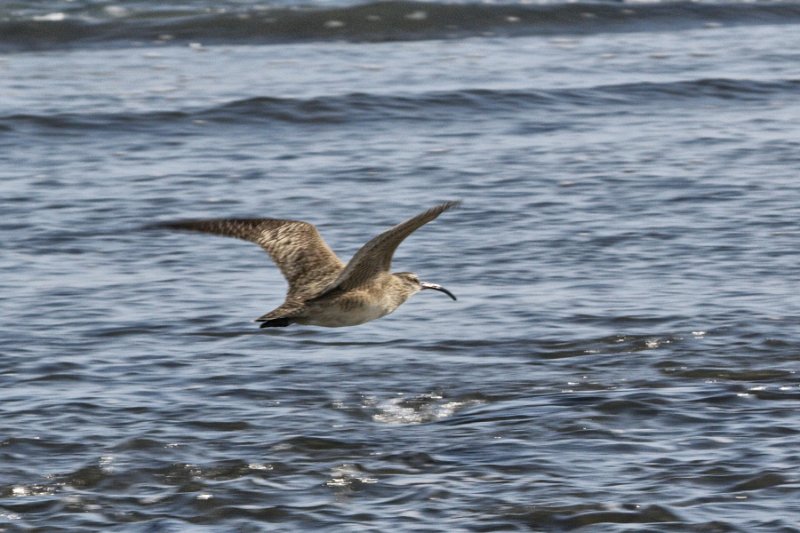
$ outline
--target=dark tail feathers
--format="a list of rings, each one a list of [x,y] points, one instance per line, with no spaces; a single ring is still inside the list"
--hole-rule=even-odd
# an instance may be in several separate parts
[[[260,328],[277,327],[284,327],[288,326],[292,323],[290,319],[285,317],[281,317],[283,318],[278,318],[274,319],[266,320],[261,323]]]

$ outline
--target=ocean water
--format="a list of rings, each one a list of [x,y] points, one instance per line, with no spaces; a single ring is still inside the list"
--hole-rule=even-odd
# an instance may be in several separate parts
[[[410,3],[187,1],[17,1],[0,7],[0,532],[371,531],[800,532],[800,528],[800,8],[797,2]],[[449,288],[460,300],[429,291],[415,296],[391,316],[351,329],[301,327],[261,330],[251,320],[281,303],[286,283],[261,249],[242,241],[143,229],[152,222],[194,217],[263,216],[310,220],[345,261],[372,235],[449,198],[465,202],[415,233],[398,249],[393,266]]]

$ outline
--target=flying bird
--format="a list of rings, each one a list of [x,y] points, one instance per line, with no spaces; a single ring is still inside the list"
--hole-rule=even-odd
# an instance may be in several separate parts
[[[456,300],[452,293],[440,285],[423,281],[415,274],[410,272],[390,273],[392,257],[399,244],[421,226],[436,219],[444,211],[460,205],[460,201],[449,201],[436,206],[385,231],[362,246],[346,265],[340,260],[323,239],[314,225],[307,222],[266,218],[192,220],[157,223],[150,227],[193,231],[238,238],[258,244],[267,252],[288,282],[288,291],[284,302],[280,306],[256,319],[261,328],[272,327],[284,327],[295,324],[337,327],[358,325],[384,316],[394,311],[411,296],[422,290],[430,289],[442,292]]]

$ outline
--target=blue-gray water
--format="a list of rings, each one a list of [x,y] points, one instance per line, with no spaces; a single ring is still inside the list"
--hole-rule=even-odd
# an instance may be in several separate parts
[[[445,4],[316,2],[299,9],[290,2],[75,2],[4,1],[0,19],[0,531],[622,531],[800,532],[800,225],[800,3]],[[439,201],[461,198],[465,204],[422,229],[400,246],[393,266],[447,286],[460,300],[429,292],[415,296],[392,316],[354,328],[259,329],[251,320],[281,303],[286,285],[265,254],[252,244],[221,238],[140,229],[152,221],[211,216],[268,216],[310,220],[345,261],[367,238]]]

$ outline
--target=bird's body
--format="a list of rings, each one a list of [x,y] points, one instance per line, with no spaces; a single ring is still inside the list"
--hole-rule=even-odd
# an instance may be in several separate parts
[[[295,322],[302,324],[330,327],[338,327],[358,325],[384,316],[394,311],[411,296],[411,292],[400,287],[391,274],[385,274],[376,279],[369,286],[327,296],[306,303],[303,315],[296,317]]]
[[[283,327],[294,323],[330,327],[337,327],[357,325],[382,317],[392,312],[414,294],[426,288],[444,292],[455,300],[451,293],[439,285],[420,281],[416,275],[408,272],[390,273],[391,260],[396,247],[416,229],[433,220],[446,210],[456,206],[460,202],[447,202],[428,210],[382,233],[365,244],[347,264],[343,263],[328,246],[312,224],[300,221],[273,219],[218,219],[157,223],[156,227],[196,231],[239,238],[259,244],[271,257],[287,280],[289,287],[284,304],[255,320],[262,323],[261,327]]]

